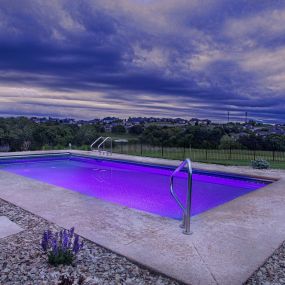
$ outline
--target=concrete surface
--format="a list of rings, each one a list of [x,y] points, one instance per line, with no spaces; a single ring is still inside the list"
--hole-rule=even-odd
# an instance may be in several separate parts
[[[244,167],[229,167],[217,165],[194,163],[194,168],[251,175],[257,177],[274,178],[278,181],[192,218],[192,235],[188,236],[182,234],[178,221],[158,216],[110,203],[38,181],[0,170],[0,198],[6,200],[62,226],[68,228],[74,225],[77,233],[95,242],[146,266],[189,284],[222,284],[229,285],[242,284],[285,239],[285,225],[284,221],[285,211],[285,171],[275,170],[259,171]],[[113,158],[134,161],[170,165],[178,165],[179,161],[145,158],[122,155],[113,155]],[[72,151],[73,153],[95,155],[90,152]]]
[[[5,216],[0,216],[0,238],[4,238],[11,235],[21,232],[23,229],[15,223],[11,221]]]

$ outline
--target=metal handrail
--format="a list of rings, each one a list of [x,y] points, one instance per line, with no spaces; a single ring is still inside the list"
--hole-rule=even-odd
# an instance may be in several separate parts
[[[110,153],[112,156],[112,138],[111,137],[107,137],[105,138],[104,138],[102,142],[98,145],[98,151],[101,152],[100,147],[103,146],[103,152],[104,150],[104,145],[107,140],[110,140],[111,144],[111,149]]]
[[[103,137],[101,136],[95,140],[90,146],[91,151],[93,147],[100,139],[103,139]]]
[[[191,160],[189,159],[185,159],[175,170],[172,174],[170,180],[170,191],[172,196],[173,196],[177,203],[179,205],[183,212],[183,221],[182,226],[184,229],[183,233],[188,235],[191,234],[190,229],[191,210],[192,194],[192,167]],[[188,178],[188,187],[187,196],[186,207],[183,206],[183,205],[174,191],[173,182],[174,184],[174,176],[184,168],[186,166],[187,166]]]

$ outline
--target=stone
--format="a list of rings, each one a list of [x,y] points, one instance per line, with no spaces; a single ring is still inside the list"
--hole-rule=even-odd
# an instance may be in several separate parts
[[[10,220],[5,216],[0,216],[0,238],[4,238],[11,235],[18,233],[23,230],[20,226]]]

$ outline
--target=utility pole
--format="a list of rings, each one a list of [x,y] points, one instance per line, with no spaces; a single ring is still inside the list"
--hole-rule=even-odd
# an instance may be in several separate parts
[[[228,124],[230,121],[230,112],[228,110]]]
[[[245,123],[247,123],[248,119],[248,114],[249,113],[245,112]]]

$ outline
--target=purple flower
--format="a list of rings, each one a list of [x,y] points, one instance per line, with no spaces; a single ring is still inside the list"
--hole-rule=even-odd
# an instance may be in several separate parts
[[[69,237],[68,233],[64,230],[63,234],[62,249],[64,251],[66,251],[68,249]]]
[[[59,244],[62,244],[63,238],[63,233],[62,229],[59,233]]]
[[[76,254],[77,254],[80,249],[79,238],[78,234],[77,236],[76,234],[74,239],[72,251]]]
[[[80,239],[78,235],[74,233],[74,227],[73,227],[69,230],[65,230],[65,229],[55,233],[53,233],[49,230],[44,231],[41,242],[41,246],[44,252],[46,252],[50,253],[55,256],[63,254],[63,255],[72,252],[75,256],[79,251],[79,250],[83,248],[83,241],[80,242]]]
[[[70,238],[72,238],[74,234],[74,227],[73,227],[69,230],[69,234]]]
[[[72,241],[74,234],[74,227],[73,227],[68,231],[69,237],[69,241],[67,246],[69,247],[67,248],[71,248]]]
[[[53,255],[57,255],[58,251],[58,247],[57,238],[54,238],[52,242],[52,252],[55,254]]]
[[[49,238],[48,231],[45,231],[43,235],[41,243],[42,249],[46,252],[48,250]]]

